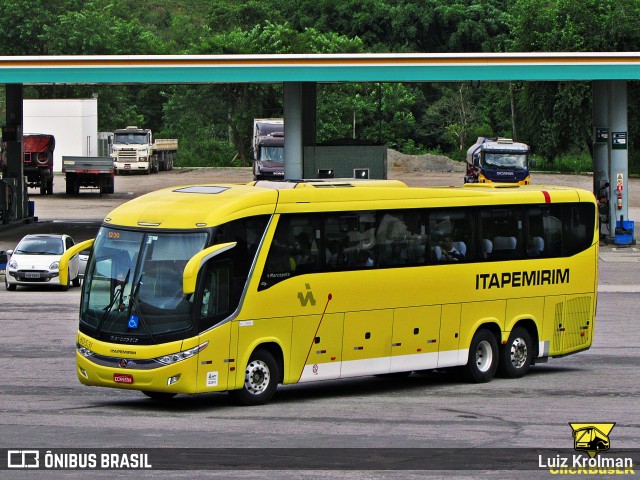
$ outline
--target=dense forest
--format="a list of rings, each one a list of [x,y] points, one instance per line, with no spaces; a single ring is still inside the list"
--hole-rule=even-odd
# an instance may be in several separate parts
[[[640,1],[631,0],[289,0],[281,2],[257,0],[3,0],[0,4],[0,55],[216,54],[408,52],[453,52],[640,51]],[[473,82],[469,83],[353,84],[318,84],[318,142],[346,137],[373,140],[407,153],[440,152],[459,159],[477,136],[508,136],[529,144],[543,169],[578,170],[590,165],[589,148],[592,136],[591,86],[590,82]],[[180,138],[179,165],[234,166],[248,164],[252,118],[282,116],[282,84],[178,85],[144,85],[89,86],[51,85],[25,87],[25,98],[86,98],[98,94],[100,131],[108,131],[128,125],[151,127],[159,136]],[[640,173],[640,156],[634,145],[640,145],[640,82],[628,82],[630,172]]]

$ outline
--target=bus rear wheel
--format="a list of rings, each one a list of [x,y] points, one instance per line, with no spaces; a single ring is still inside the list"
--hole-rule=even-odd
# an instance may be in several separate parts
[[[274,357],[267,350],[261,349],[257,349],[252,355],[245,369],[244,379],[244,383],[242,388],[238,390],[232,390],[228,392],[236,403],[248,406],[266,404],[273,396],[277,388],[279,378],[280,378],[278,365]]]
[[[532,349],[531,336],[525,328],[521,327],[515,327],[512,331],[506,344],[501,348],[500,363],[499,367],[501,375],[510,378],[519,378],[526,374],[531,364],[532,354]]]
[[[498,365],[498,346],[496,338],[488,329],[481,329],[476,332],[470,345],[468,363],[463,368],[462,372],[466,380],[476,383],[482,383],[489,382],[495,375]]]

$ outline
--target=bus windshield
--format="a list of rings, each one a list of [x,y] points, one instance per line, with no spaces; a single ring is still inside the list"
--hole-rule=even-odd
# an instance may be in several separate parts
[[[80,317],[80,322],[98,334],[125,335],[132,337],[140,336],[152,341],[154,336],[192,328],[193,295],[185,295],[182,290],[182,274],[187,261],[205,246],[207,236],[206,232],[154,233],[131,231],[102,227],[98,233],[90,260],[87,266]]]
[[[508,170],[522,170],[527,168],[527,155],[524,153],[506,153],[508,152],[493,153],[485,152],[484,157],[483,166],[486,168]]]

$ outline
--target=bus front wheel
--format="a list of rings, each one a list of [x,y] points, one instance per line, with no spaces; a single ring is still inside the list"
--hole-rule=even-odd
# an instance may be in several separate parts
[[[257,349],[252,355],[245,369],[244,376],[244,383],[242,389],[229,391],[230,395],[236,403],[248,406],[266,404],[273,396],[277,388],[279,378],[280,378],[278,365],[273,355],[266,350],[262,349]]]
[[[469,381],[476,383],[482,383],[490,381],[494,376],[498,366],[498,346],[496,338],[488,329],[479,329],[474,336],[470,346],[468,363],[463,369],[464,377]]]
[[[531,364],[532,352],[532,346],[531,337],[527,330],[521,327],[515,327],[512,331],[506,344],[501,348],[500,363],[499,368],[502,375],[508,378],[519,378],[526,374]]]

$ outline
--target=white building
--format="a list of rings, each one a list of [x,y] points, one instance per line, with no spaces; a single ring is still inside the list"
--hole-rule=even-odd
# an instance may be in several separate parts
[[[54,154],[54,171],[60,172],[62,165],[62,156],[98,156],[98,125],[97,98],[88,99],[43,99],[23,100],[23,133],[38,133],[55,135],[56,143]]]

